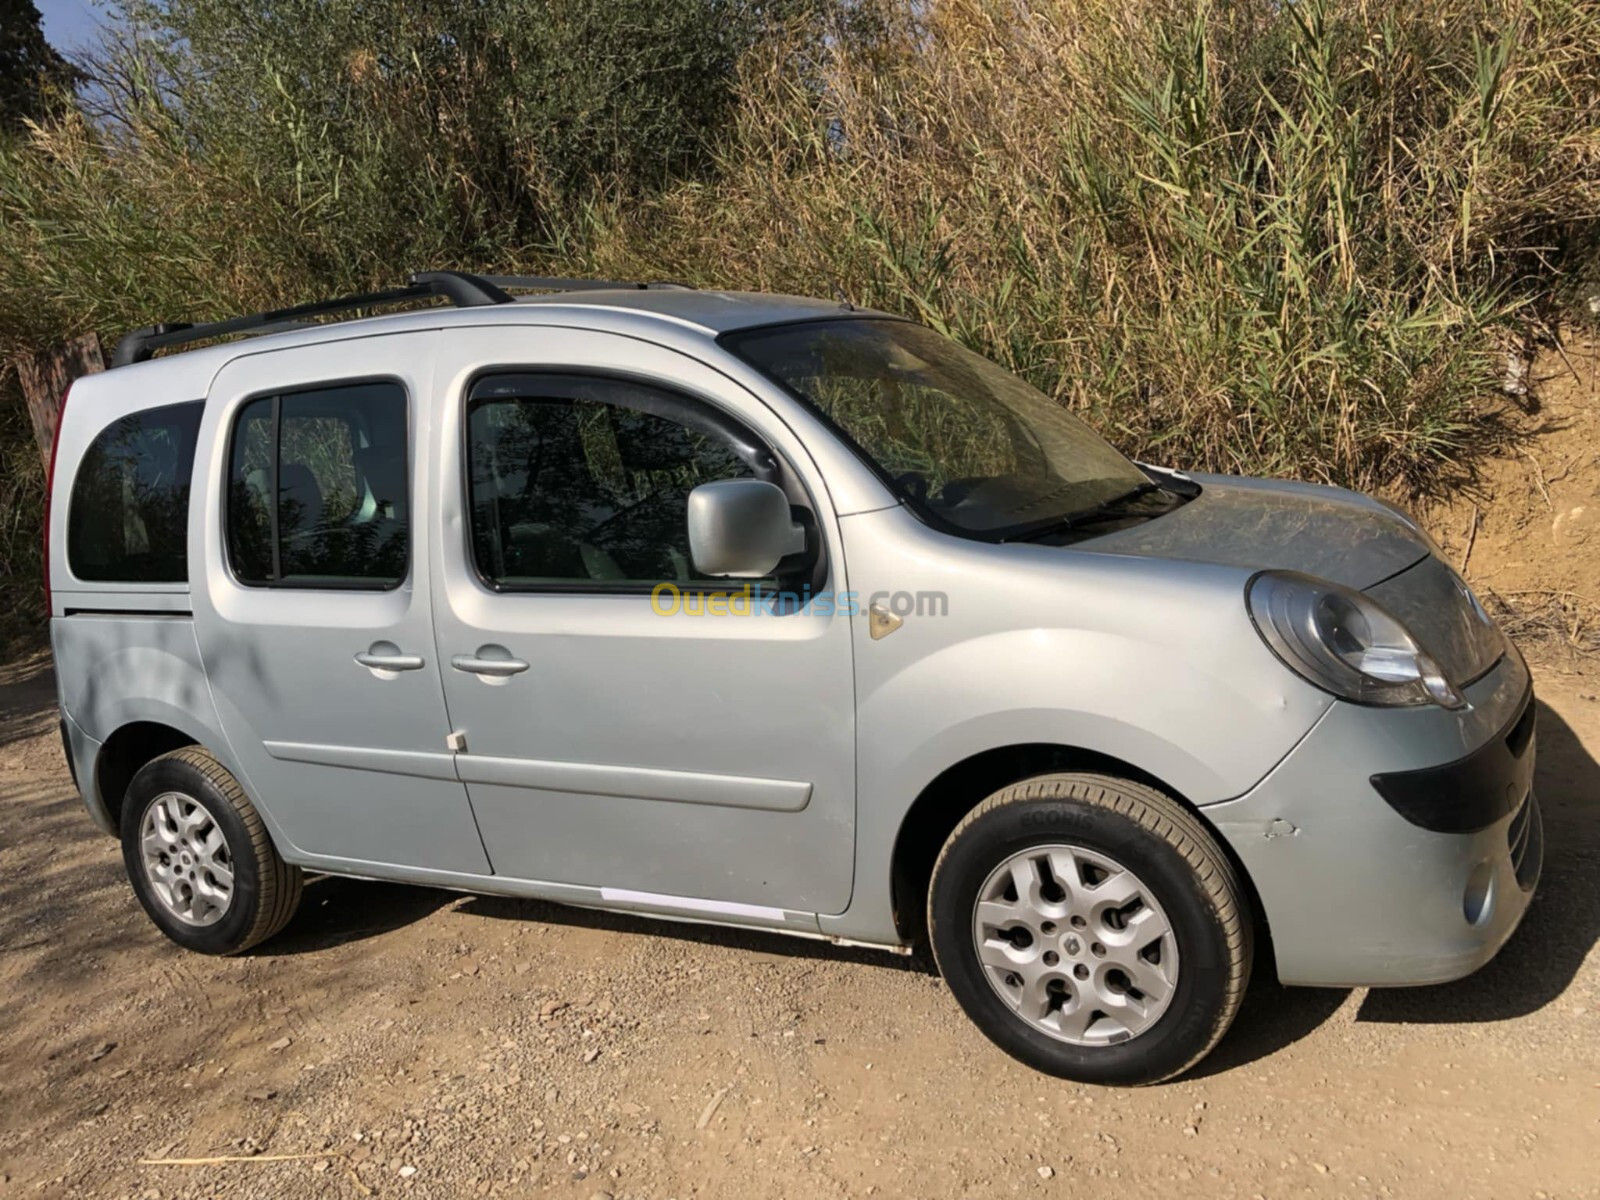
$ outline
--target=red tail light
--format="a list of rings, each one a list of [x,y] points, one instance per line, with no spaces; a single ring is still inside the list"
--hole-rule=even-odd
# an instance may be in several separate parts
[[[46,616],[51,616],[53,612],[51,589],[50,537],[52,501],[56,460],[67,401],[71,385],[69,384],[60,401],[52,441],[48,467],[45,478],[45,495],[43,515],[43,538],[42,575]]]

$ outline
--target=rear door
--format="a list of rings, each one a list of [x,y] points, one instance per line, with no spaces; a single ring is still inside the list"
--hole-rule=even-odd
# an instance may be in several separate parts
[[[568,328],[456,330],[440,350],[442,498],[435,523],[435,620],[450,713],[467,746],[456,758],[497,875],[595,888],[604,903],[756,923],[804,923],[799,914],[843,911],[852,890],[855,804],[854,705],[849,617],[830,604],[804,604],[791,611],[694,615],[704,598],[688,557],[685,515],[688,492],[700,482],[752,474],[778,482],[815,515],[830,588],[845,588],[837,527],[814,466],[791,432],[748,393],[693,358],[631,338]]]
[[[433,638],[427,543],[419,534],[416,499],[429,493],[432,436],[426,400],[436,334],[424,331],[245,355],[221,370],[211,386],[195,469],[196,488],[205,480],[205,502],[190,538],[195,630],[224,729],[257,800],[298,859],[356,871],[368,863],[481,875],[490,869],[446,741],[449,730]]]

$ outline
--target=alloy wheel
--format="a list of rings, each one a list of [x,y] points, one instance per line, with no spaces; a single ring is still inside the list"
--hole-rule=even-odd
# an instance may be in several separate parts
[[[223,832],[206,809],[190,796],[168,791],[156,797],[147,808],[142,821],[140,843],[143,868],[156,898],[170,913],[186,924],[203,927],[213,924],[226,914],[233,896],[234,876],[231,859]]]
[[[979,962],[991,987],[1025,1023],[1055,1039],[1079,1046],[1113,1045],[1135,1038],[1159,1021],[1175,992],[1179,969],[1178,950],[1170,922],[1150,888],[1131,871],[1107,855],[1078,846],[1057,844],[1031,847],[1005,858],[984,881],[974,907],[972,933]]]

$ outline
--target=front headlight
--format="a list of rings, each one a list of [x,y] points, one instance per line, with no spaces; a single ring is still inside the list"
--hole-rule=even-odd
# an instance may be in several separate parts
[[[1431,657],[1416,642],[1405,625],[1374,600],[1360,592],[1322,579],[1288,571],[1266,571],[1254,576],[1247,588],[1247,604],[1254,623],[1265,642],[1287,666],[1316,686],[1343,699],[1369,705],[1402,706],[1436,703],[1450,709],[1464,706],[1464,700]]]

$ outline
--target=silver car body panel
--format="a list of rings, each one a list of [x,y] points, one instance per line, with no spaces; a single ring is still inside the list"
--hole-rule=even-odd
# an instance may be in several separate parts
[[[106,615],[78,612],[69,618],[52,621],[52,644],[61,706],[68,722],[68,740],[74,755],[74,770],[93,820],[106,832],[116,833],[100,776],[99,748],[118,730],[138,722],[154,722],[176,730],[200,744],[216,747],[221,760],[233,761],[197,644],[193,622],[185,616],[149,615]]]
[[[850,902],[856,797],[851,621],[843,614],[755,612],[745,617],[662,616],[648,594],[494,593],[481,582],[470,562],[461,487],[442,488],[433,511],[435,618],[440,660],[493,647],[530,663],[528,672],[497,680],[446,668],[444,682],[453,728],[464,733],[467,749],[457,760],[497,874],[813,912],[843,912]],[[845,556],[817,467],[801,441],[745,388],[684,353],[612,333],[549,327],[460,331],[440,355],[437,386],[443,428],[462,429],[464,398],[473,379],[486,370],[533,365],[570,372],[613,374],[691,394],[738,417],[787,461],[813,495],[833,587],[845,589]],[[463,478],[460,436],[443,440],[440,468],[447,479]],[[693,775],[718,777],[695,804],[681,803]]]
[[[812,782],[568,761],[551,761],[519,757],[497,757],[473,752],[455,755],[456,772],[464,782],[508,788],[526,788],[552,793],[738,808],[795,814],[807,808],[814,790]]]
[[[1204,489],[1196,499],[1160,520],[1145,522],[1094,540],[1098,552],[1238,566],[1254,570],[1266,567],[1289,568],[1359,589],[1367,588],[1416,564],[1429,553],[1410,523],[1389,508],[1368,497],[1341,489],[1293,482],[1196,474],[1189,476]]]
[[[843,520],[854,585],[864,601],[881,592],[937,593],[947,597],[947,615],[908,615],[893,635],[873,641],[864,618],[856,622],[860,794],[874,799],[859,812],[858,861],[888,864],[908,807],[943,771],[977,754],[1003,747],[1045,745],[1090,751],[1130,765],[1199,805],[1237,796],[1261,779],[1305,734],[1334,701],[1285,670],[1252,629],[1241,602],[1249,570],[1097,553],[1098,539],[1070,548],[968,541],[936,532],[899,507]],[[892,920],[888,873],[862,869],[849,916],[822,927],[850,937],[872,937]]]
[[[1369,498],[1309,485],[1200,476],[1200,497],[1162,518],[1064,547],[965,540],[921,523],[813,411],[715,344],[718,333],[753,325],[849,315],[836,303],[737,294],[655,291],[549,296],[491,308],[425,310],[199,349],[78,381],[62,426],[51,528],[52,630],[68,742],[91,815],[111,828],[95,775],[101,746],[132,721],[159,722],[208,747],[251,794],[285,858],[317,870],[893,946],[900,942],[890,885],[894,851],[912,804],[944,771],[982,752],[1036,744],[1085,750],[1154,779],[1193,804],[1235,851],[1262,902],[1284,979],[1304,983],[1423,982],[1465,972],[1491,955],[1520,918],[1527,894],[1504,882],[1506,821],[1471,834],[1435,834],[1408,824],[1372,790],[1370,774],[1448,763],[1493,738],[1528,687],[1514,652],[1478,674],[1465,709],[1370,710],[1334,700],[1283,667],[1253,630],[1242,599],[1252,573],[1268,566],[1305,571],[1371,590],[1447,665],[1479,664],[1487,645],[1451,574],[1407,520]],[[810,494],[834,592],[852,591],[856,607],[714,619],[657,615],[647,596],[491,592],[470,564],[462,478],[463,402],[473,376],[492,367],[609,372],[687,392],[736,416],[770,443]],[[224,555],[222,503],[231,423],[242,402],[266,391],[379,376],[401,381],[410,396],[411,571],[404,585],[386,593],[250,588],[234,580]],[[194,471],[188,553],[192,585],[99,584],[73,578],[65,553],[66,493],[89,441],[113,419],[146,406],[207,399]],[[1462,873],[1488,863],[1499,883],[1493,918],[1473,926],[1460,917]],[[453,657],[516,652],[530,670],[500,679],[454,670]],[[380,643],[424,661],[417,671],[377,672],[354,660]],[[867,615],[873,601],[900,621],[874,640]],[[1414,928],[1378,918],[1398,903],[1417,906]]]
[[[1338,703],[1299,746],[1261,782],[1240,798],[1201,810],[1236,851],[1260,897],[1272,935],[1279,977],[1284,983],[1329,986],[1425,984],[1459,978],[1485,963],[1517,926],[1532,895],[1517,882],[1507,832],[1513,816],[1472,833],[1436,833],[1406,822],[1369,784],[1373,773],[1433,766],[1463,758],[1500,732],[1527,697],[1530,678],[1520,656],[1513,653],[1467,691],[1468,707],[1455,713],[1433,705],[1393,711]],[[1492,911],[1475,923],[1464,914],[1463,899],[1471,873],[1481,865],[1492,872]]]
[[[488,875],[489,863],[471,816],[464,785],[450,773],[418,774],[415,754],[442,751],[449,726],[433,643],[429,545],[414,514],[411,537],[411,575],[400,587],[384,592],[246,586],[235,579],[225,554],[223,520],[230,431],[241,405],[260,394],[381,375],[402,385],[410,400],[410,481],[413,497],[429,496],[434,480],[432,369],[437,334],[425,331],[374,338],[357,366],[344,345],[330,344],[244,355],[220,370],[210,389],[194,467],[189,554],[195,629],[221,720],[245,782],[287,853],[308,862],[326,856]],[[355,655],[383,643],[424,658],[424,670],[378,673],[355,662]],[[334,761],[327,746],[355,752],[366,759],[361,767]]]

